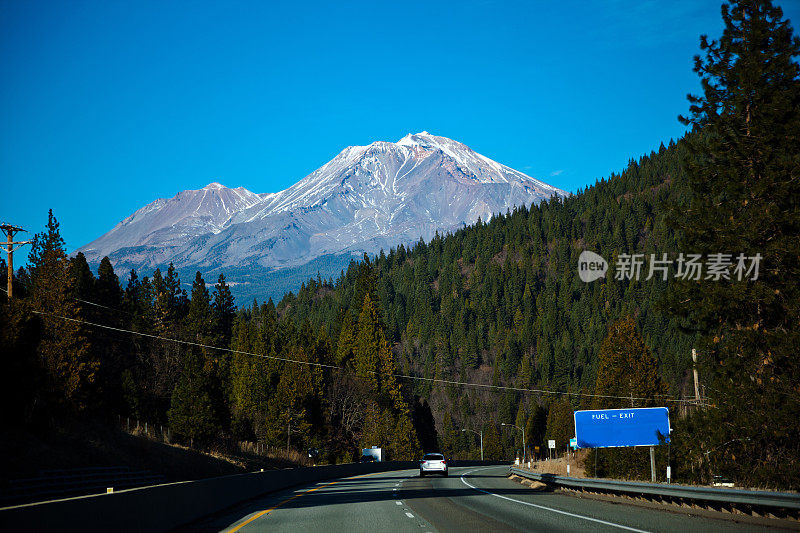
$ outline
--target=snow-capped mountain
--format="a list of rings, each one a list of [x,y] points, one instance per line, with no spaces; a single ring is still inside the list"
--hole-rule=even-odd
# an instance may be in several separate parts
[[[222,271],[248,269],[271,270],[304,264],[323,255],[378,250],[431,238],[437,232],[446,232],[520,205],[528,205],[565,192],[476,153],[460,142],[423,132],[406,136],[395,143],[378,141],[366,146],[348,146],[332,160],[287,189],[276,193],[256,194],[243,188],[231,189],[214,182],[200,190],[182,192],[170,199],[159,199],[135,212],[106,234],[80,249],[91,264],[108,255],[115,267],[150,269],[172,262],[181,270]]]

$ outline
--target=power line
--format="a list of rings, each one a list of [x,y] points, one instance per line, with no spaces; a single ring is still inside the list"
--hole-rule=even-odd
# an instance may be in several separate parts
[[[649,401],[656,399],[673,402],[691,403],[692,400],[670,398],[665,395],[656,395],[657,398],[651,398],[628,396],[603,395],[563,391],[557,391],[475,383],[403,374],[391,374],[395,378],[430,382],[483,389],[492,389],[498,391],[508,391],[526,393],[535,393],[555,395],[563,395],[592,398],[619,399]],[[331,369],[346,370],[340,366],[291,359],[252,353],[155,335],[95,323],[41,312],[34,311],[35,313],[120,332],[128,333],[150,338],[222,351],[298,364],[303,364]],[[72,298],[77,301],[116,312],[126,312],[120,310],[75,297]],[[367,371],[376,374],[380,374],[376,371]]]
[[[74,297],[68,297],[76,301],[96,307],[101,308],[120,313],[124,313],[130,316],[132,314],[127,311],[107,306],[86,300],[80,298]],[[7,290],[0,287],[0,290],[8,294]]]
[[[93,302],[85,300],[75,297],[72,298],[79,302],[116,312],[124,313],[130,316],[132,316],[130,312],[110,307]]]
[[[186,345],[279,361],[337,370],[346,370],[341,366],[328,364],[260,354],[177,339],[144,333],[53,314],[39,311],[33,313],[114,331],[123,332],[144,337]],[[525,393],[534,393],[556,395],[565,395],[596,398],[652,401],[653,398],[626,396],[618,396],[548,390],[475,383],[394,373],[389,375],[395,378],[469,387],[498,391],[509,391]],[[660,398],[664,401],[677,402],[686,402],[687,400],[668,398]],[[379,371],[368,371],[368,373],[380,375]]]
[[[472,386],[482,388],[489,387],[506,390],[522,392],[534,392],[557,395],[571,395],[585,397],[593,397],[615,399],[640,400],[663,399],[667,401],[692,403],[692,400],[684,400],[671,398],[665,394],[656,394],[654,398],[646,398],[627,396],[598,395],[594,394],[522,388],[454,381],[399,374],[393,374],[394,377],[424,381],[432,381],[449,384],[455,384],[465,386]],[[203,345],[166,337],[155,336],[123,329],[115,328],[119,331],[180,343],[186,343],[213,349],[265,358],[284,359],[245,352],[241,352],[230,349],[207,345]],[[74,300],[102,308],[131,315],[129,312],[113,308],[75,297],[70,297]],[[112,328],[104,325],[83,321],[84,323],[101,327]],[[309,364],[314,363],[292,360],[285,360],[291,362]],[[344,367],[329,365],[323,365],[330,368],[344,369]],[[67,320],[76,320],[65,317],[58,317]]]
[[[39,311],[33,311],[33,313],[48,316],[78,323],[115,331],[128,333],[144,337],[198,347],[205,348],[251,356],[288,362],[311,365],[323,368],[342,369],[342,367],[313,362],[297,360],[275,356],[270,356],[225,348],[189,341],[154,335],[96,323],[62,316]]]

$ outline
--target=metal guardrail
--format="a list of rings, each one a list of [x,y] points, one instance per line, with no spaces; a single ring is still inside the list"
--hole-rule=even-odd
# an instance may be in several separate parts
[[[511,466],[509,472],[524,478],[575,490],[607,492],[653,498],[712,503],[724,505],[748,506],[754,508],[782,509],[800,511],[800,494],[792,493],[704,487],[609,480],[588,478],[588,479],[566,477],[532,472]]]
[[[0,505],[5,506],[11,504],[39,500],[52,497],[59,497],[79,494],[100,493],[105,492],[107,488],[121,489],[160,483],[164,483],[164,476],[147,471],[134,471],[124,467],[92,467],[79,469],[49,470],[39,471],[39,477],[33,478],[10,480],[0,486]]]

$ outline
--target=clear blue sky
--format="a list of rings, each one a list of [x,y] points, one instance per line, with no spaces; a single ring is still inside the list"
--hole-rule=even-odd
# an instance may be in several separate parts
[[[722,26],[718,0],[630,0],[507,2],[482,1],[428,2],[153,2],[0,0],[0,218],[38,232],[45,226],[47,209],[53,207],[70,250],[97,238],[135,210],[154,200],[217,181],[232,187],[243,186],[257,193],[284,189],[332,158],[345,146],[381,140],[396,141],[408,132],[427,131],[459,140],[488,156],[573,193],[684,132],[675,116],[687,111],[686,93],[700,90],[691,66],[701,32],[718,37]],[[800,13],[797,1],[779,1],[796,28]]]

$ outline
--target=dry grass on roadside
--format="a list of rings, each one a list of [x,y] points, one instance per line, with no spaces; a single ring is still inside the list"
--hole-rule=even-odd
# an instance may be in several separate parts
[[[586,478],[583,464],[587,451],[579,451],[566,456],[551,460],[543,460],[531,462],[530,470],[537,473],[551,474],[561,476],[567,476],[577,478]],[[528,468],[528,464],[523,464],[522,468]],[[569,465],[569,475],[567,471],[567,465]]]

